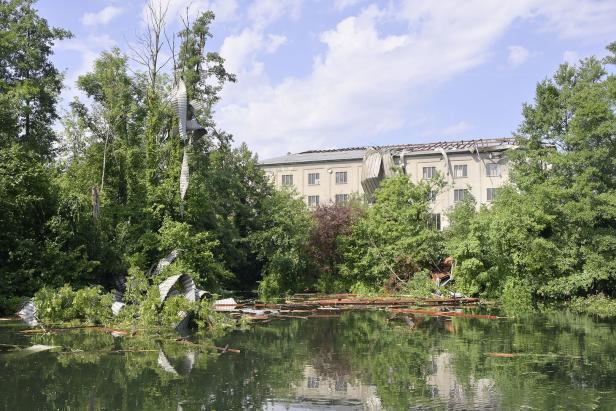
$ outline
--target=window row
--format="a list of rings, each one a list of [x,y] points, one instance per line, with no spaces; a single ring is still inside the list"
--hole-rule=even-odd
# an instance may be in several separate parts
[[[469,195],[468,189],[454,189],[454,202],[460,202],[465,200]],[[500,188],[486,188],[486,201],[491,202],[495,199],[497,195]]]
[[[308,206],[312,207],[316,207],[319,206],[320,202],[320,196],[318,195],[308,195],[307,198]],[[336,194],[335,197],[335,203],[338,204],[343,204],[348,202],[350,197],[349,194]]]
[[[487,163],[485,168],[486,172],[486,176],[491,177],[497,177],[501,176],[500,164],[496,163]],[[465,164],[461,165],[457,164],[454,164],[453,169],[453,178],[463,178],[468,177],[468,166]],[[433,165],[428,167],[423,167],[422,171],[422,175],[424,180],[429,180],[435,178],[437,174],[437,169]]]
[[[348,184],[348,172],[345,171],[341,172],[335,172],[335,184]],[[308,173],[308,185],[320,185],[320,173]],[[281,184],[284,186],[293,186],[293,174],[283,174],[281,177]]]

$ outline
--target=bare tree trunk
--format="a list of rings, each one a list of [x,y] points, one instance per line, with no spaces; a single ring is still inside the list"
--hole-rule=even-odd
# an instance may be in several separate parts
[[[163,6],[162,2],[151,0],[147,3],[147,9],[145,19],[146,31],[136,37],[139,46],[129,46],[133,53],[132,60],[145,67],[148,73],[148,77],[151,89],[155,91],[158,72],[171,60],[173,56],[167,59],[164,63],[160,64],[159,60],[160,56],[160,52],[163,46],[162,35],[165,34],[166,20],[169,5],[168,2]]]

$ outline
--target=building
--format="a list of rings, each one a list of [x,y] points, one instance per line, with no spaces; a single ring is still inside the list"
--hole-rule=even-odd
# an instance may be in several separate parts
[[[509,176],[506,151],[515,147],[515,140],[511,138],[499,138],[383,146],[307,151],[269,159],[260,162],[261,166],[278,187],[286,186],[295,188],[309,206],[345,202],[354,194],[370,195],[382,178],[392,174],[392,170],[398,167],[415,182],[432,179],[441,174],[446,186],[431,197],[432,211],[435,225],[440,228],[447,224],[445,213],[454,205],[470,194],[475,198],[478,204],[490,203]]]

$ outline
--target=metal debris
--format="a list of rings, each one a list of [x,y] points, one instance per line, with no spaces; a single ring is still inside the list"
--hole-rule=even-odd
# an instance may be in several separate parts
[[[175,275],[168,278],[159,284],[160,298],[161,303],[165,301],[169,297],[175,295],[184,295],[189,301],[193,302],[197,301],[197,296],[196,287],[191,277],[186,274],[178,274],[180,275]],[[171,293],[173,288],[177,286],[182,290],[174,289],[174,293]]]
[[[205,128],[199,124],[197,120],[194,118],[189,120],[188,120],[186,125],[187,129],[188,130],[192,131],[197,130],[204,130]]]
[[[32,346],[24,349],[27,351],[33,353],[45,351],[50,350],[56,348],[60,348],[57,346],[52,346],[46,345],[36,344]]]
[[[179,122],[179,133],[182,140],[187,140],[187,126],[186,128],[188,105],[187,98],[187,94],[186,87],[184,81],[180,79],[172,91],[171,99],[171,103],[178,118]]]
[[[363,158],[361,184],[364,191],[368,196],[372,195],[379,185],[382,175],[382,157],[380,151],[370,147],[365,153]]]
[[[233,298],[225,298],[227,299],[222,299],[214,301],[214,306],[216,311],[234,311],[238,304]]]
[[[122,302],[118,301],[114,301],[116,302],[113,302],[111,307],[113,315],[116,316],[118,315],[121,310],[126,304]]]
[[[171,253],[164,258],[159,261],[153,273],[154,277],[160,274],[164,268],[168,266],[178,257],[180,253],[179,250],[175,249],[171,251]]]
[[[186,194],[189,182],[189,174],[188,155],[187,150],[188,149],[184,148],[183,158],[181,167],[180,184],[180,191],[181,199],[183,200]]]
[[[37,309],[33,301],[29,300],[21,309],[17,314],[20,318],[26,322],[29,326],[34,327],[38,325],[38,320],[36,316]]]
[[[392,151],[389,149],[384,149],[370,148],[366,150],[363,158],[361,184],[364,191],[368,196],[371,196],[379,186],[383,178],[393,176],[395,173],[396,166],[394,160]]]

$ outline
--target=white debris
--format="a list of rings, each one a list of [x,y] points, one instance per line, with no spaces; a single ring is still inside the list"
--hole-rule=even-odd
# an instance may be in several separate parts
[[[37,309],[33,301],[29,300],[22,308],[17,314],[21,318],[26,322],[29,326],[34,327],[38,325],[38,320],[36,316]]]
[[[154,277],[155,276],[161,273],[163,269],[171,264],[179,255],[179,250],[175,249],[170,252],[171,253],[164,258],[159,261],[156,268],[153,273]]]
[[[177,293],[182,294],[190,301],[194,303],[197,299],[196,287],[193,280],[189,275],[183,274],[173,276],[167,278],[167,279],[160,283],[159,287],[160,295],[160,302],[162,303],[168,298],[173,295],[177,295],[176,293],[172,292],[172,288],[178,284],[181,286],[182,290]]]
[[[54,346],[35,344],[37,345],[34,345],[25,349],[25,351],[31,352],[33,353],[40,352],[56,348],[58,348],[58,346]]]
[[[179,375],[177,371],[175,369],[171,364],[168,359],[165,355],[162,349],[159,353],[158,359],[157,361],[158,365],[166,371],[175,375]]]
[[[214,306],[216,311],[234,311],[236,306],[238,305],[236,301],[232,298],[225,298],[227,299],[222,299],[214,301]]]
[[[186,147],[184,150],[182,162],[181,166],[180,183],[180,195],[182,200],[184,199],[188,188],[189,182],[189,176],[188,153]]]
[[[121,310],[126,304],[122,302],[118,301],[114,301],[116,302],[113,302],[111,307],[113,315],[116,316],[118,315]]]

